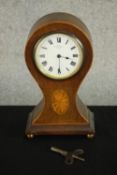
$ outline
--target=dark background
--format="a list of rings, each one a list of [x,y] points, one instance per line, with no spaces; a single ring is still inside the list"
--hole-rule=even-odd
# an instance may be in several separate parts
[[[26,122],[28,117],[28,113],[32,110],[33,106],[1,106],[0,109],[0,175],[14,174],[19,175],[30,175],[41,174],[46,175],[46,174],[50,175],[61,174],[59,175],[68,174],[68,175],[75,174],[82,174],[97,175],[105,173],[105,174],[117,174],[117,141],[117,107],[101,106],[94,106],[89,108],[94,112],[95,116],[96,136],[94,139],[88,139],[84,136],[39,136],[32,139],[28,140],[25,135],[25,130]],[[76,160],[73,165],[69,165],[69,166],[64,163],[64,157],[58,154],[51,152],[50,149],[51,146],[56,146],[63,149],[68,150],[73,150],[79,148],[86,150],[84,156],[86,160],[85,162],[78,161]]]

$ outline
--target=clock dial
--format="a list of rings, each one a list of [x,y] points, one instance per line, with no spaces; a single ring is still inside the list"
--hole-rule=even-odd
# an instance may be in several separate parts
[[[56,34],[51,34],[47,36],[46,36],[40,40],[39,40],[35,46],[34,53],[34,60],[38,70],[46,76],[55,79],[64,79],[72,76],[73,75],[80,69],[83,62],[83,47],[81,43],[78,39],[73,36],[61,33],[54,33]]]

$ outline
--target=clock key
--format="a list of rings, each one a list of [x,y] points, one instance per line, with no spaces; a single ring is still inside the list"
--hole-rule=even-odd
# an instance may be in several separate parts
[[[59,148],[55,147],[51,147],[50,150],[54,152],[58,153],[65,157],[65,163],[69,165],[72,164],[73,164],[75,158],[76,159],[81,161],[85,161],[86,160],[79,155],[82,155],[84,152],[85,151],[81,149],[77,149],[70,152],[65,150],[63,150]]]

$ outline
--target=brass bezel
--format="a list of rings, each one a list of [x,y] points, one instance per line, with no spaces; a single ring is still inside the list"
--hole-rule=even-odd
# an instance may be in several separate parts
[[[61,32],[57,31],[59,32],[50,32],[47,34],[41,37],[36,43],[34,47],[33,53],[33,57],[35,65],[39,72],[45,76],[51,79],[60,80],[68,79],[69,78],[73,76],[80,70],[84,60],[84,49],[83,45],[79,39],[73,34],[66,32]],[[81,57],[81,61],[80,65],[78,65],[77,69],[74,69],[76,70],[69,75],[64,76],[66,75],[62,76],[64,77],[60,76],[62,77],[52,75],[45,71],[44,73],[39,66],[37,66],[35,59],[35,53],[38,46],[42,40],[46,37],[50,35],[54,35],[52,34],[61,34],[68,35],[71,39],[72,37],[72,39],[80,49],[80,54],[82,58]]]

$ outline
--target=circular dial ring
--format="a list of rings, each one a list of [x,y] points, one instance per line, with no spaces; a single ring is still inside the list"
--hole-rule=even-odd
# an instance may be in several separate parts
[[[74,35],[66,33],[56,32],[57,33],[52,33],[45,36],[38,40],[34,48],[34,59],[36,66],[41,73],[50,78],[55,79],[64,79],[68,78],[72,76],[77,72],[79,71],[83,62],[83,53],[84,51],[83,46],[79,39],[74,36]]]

